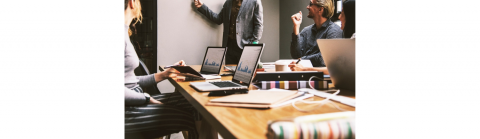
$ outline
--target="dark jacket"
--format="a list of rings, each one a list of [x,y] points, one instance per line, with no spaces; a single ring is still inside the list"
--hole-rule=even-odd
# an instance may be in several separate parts
[[[237,34],[236,38],[238,46],[242,49],[245,44],[250,44],[255,41],[260,41],[263,31],[263,8],[261,0],[243,0],[242,4],[237,17],[236,30]],[[219,25],[223,23],[224,25],[223,36],[223,40],[222,47],[226,47],[228,43],[228,38],[230,19],[230,15],[232,4],[232,0],[226,0],[221,11],[218,14],[212,11],[204,4],[199,8],[197,10],[204,15],[209,19],[215,23]]]

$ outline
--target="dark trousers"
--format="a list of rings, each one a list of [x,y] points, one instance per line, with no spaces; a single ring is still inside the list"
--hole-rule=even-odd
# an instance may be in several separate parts
[[[198,139],[198,134],[195,125],[195,120],[199,119],[198,114],[194,108],[188,102],[178,91],[174,93],[151,95],[154,99],[162,102],[164,104],[147,104],[149,105],[131,107],[125,106],[125,133],[140,133],[146,138],[156,138],[174,133],[178,133],[180,131],[188,131],[188,135],[189,139]],[[132,89],[140,93],[144,91],[141,89]]]
[[[241,49],[238,47],[236,39],[228,39],[227,48],[227,52],[225,58],[225,64],[238,64],[239,61],[242,53],[243,51],[243,49]]]

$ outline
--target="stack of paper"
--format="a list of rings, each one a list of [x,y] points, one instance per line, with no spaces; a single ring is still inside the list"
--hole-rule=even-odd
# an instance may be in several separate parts
[[[220,98],[209,100],[211,101],[205,105],[216,106],[241,107],[254,108],[271,108],[281,106],[289,103],[287,102],[294,100],[303,99],[313,96],[311,95],[304,95],[304,93],[299,93],[296,91],[278,91],[256,90],[252,90],[245,94],[235,94],[227,96]]]

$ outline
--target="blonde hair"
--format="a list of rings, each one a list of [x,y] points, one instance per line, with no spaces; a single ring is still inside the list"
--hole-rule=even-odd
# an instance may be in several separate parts
[[[136,11],[134,11],[138,14],[136,14],[134,19],[136,20],[134,24],[138,23],[138,22],[142,23],[143,16],[141,10],[142,9],[141,6],[140,0],[134,0],[134,4],[135,4],[134,6],[136,7]]]
[[[316,5],[317,5],[324,8],[324,10],[322,16],[326,18],[331,18],[333,16],[334,12],[334,6],[332,1],[330,0],[314,0],[316,1]]]
[[[136,13],[134,20],[135,20],[134,25],[138,23],[138,22],[142,23],[143,17],[141,10],[142,9],[141,6],[140,0],[133,0],[134,2],[132,3],[136,9],[134,12]],[[130,0],[125,0],[125,11],[128,7],[128,4]],[[132,32],[130,28],[128,31],[129,36],[133,35],[132,34]]]

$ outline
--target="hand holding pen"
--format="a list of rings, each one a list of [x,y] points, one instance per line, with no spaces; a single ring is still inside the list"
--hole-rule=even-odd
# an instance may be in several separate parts
[[[299,64],[299,63],[301,60],[301,58],[299,58],[295,64]]]
[[[298,63],[302,60],[300,58],[296,61],[297,62],[293,61],[288,65],[292,71],[304,71],[304,67],[300,64]]]
[[[157,83],[165,79],[170,78],[175,78],[177,76],[178,72],[178,71],[173,68],[171,68],[169,67],[176,66],[186,66],[185,62],[182,60],[180,60],[180,61],[173,64],[174,65],[165,66],[164,68],[165,70],[163,72],[155,73],[155,80]]]

